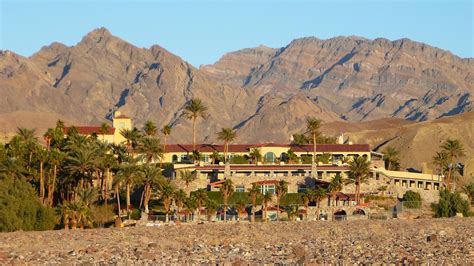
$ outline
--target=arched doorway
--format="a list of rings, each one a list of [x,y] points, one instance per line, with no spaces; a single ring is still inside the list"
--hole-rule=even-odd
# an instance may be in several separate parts
[[[365,215],[366,215],[364,210],[360,209],[356,209],[355,211],[354,209],[353,215],[362,215],[360,216]]]
[[[175,153],[172,157],[172,162],[175,163],[178,161],[178,157]]]
[[[334,212],[334,220],[347,220],[347,214],[345,210],[341,210]]]
[[[271,152],[267,152],[266,154],[265,152],[264,158],[264,162],[267,163],[274,163],[276,158],[276,157],[275,153]]]

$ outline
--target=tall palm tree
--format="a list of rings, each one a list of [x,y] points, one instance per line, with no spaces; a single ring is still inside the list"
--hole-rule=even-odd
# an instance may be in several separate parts
[[[265,192],[267,193],[263,194],[262,201],[263,207],[263,211],[262,216],[263,214],[263,220],[266,221],[267,221],[267,213],[268,205],[273,199],[273,194],[269,192]]]
[[[207,217],[208,221],[212,221],[212,217],[215,216],[217,209],[218,205],[217,204],[214,200],[208,199],[205,204]]]
[[[295,152],[291,149],[290,148],[287,152],[288,163],[290,164],[293,163],[297,163],[298,161],[298,157]]]
[[[256,164],[261,161],[262,157],[262,156],[261,152],[259,148],[252,148],[249,155],[251,157],[255,164]]]
[[[138,145],[141,135],[137,128],[132,128],[134,129],[121,129],[120,133],[126,140],[125,139],[125,144],[127,147],[129,155],[130,153],[133,157],[136,148]]]
[[[196,197],[195,197],[192,195],[186,199],[185,204],[187,216],[186,220],[189,221],[191,220],[191,215],[192,213],[193,215],[193,221],[194,219],[194,213],[197,208],[197,202]]]
[[[363,156],[360,156],[355,159],[349,163],[350,170],[349,171],[347,183],[354,183],[355,185],[355,199],[358,205],[359,203],[360,205],[360,187],[361,183],[366,182],[370,176],[370,163],[367,159],[367,158]]]
[[[147,136],[148,137],[141,138],[138,144],[138,145],[137,149],[139,153],[143,155],[146,163],[148,164],[153,163],[155,160],[160,159],[160,161],[163,157],[163,151],[159,139]]]
[[[317,136],[318,136],[321,125],[321,120],[318,119],[314,117],[309,117],[306,119],[306,123],[307,133],[308,133],[312,136],[313,148],[313,163],[316,162],[316,148]]]
[[[218,151],[214,151],[210,156],[211,159],[213,164],[217,164],[217,162],[220,158],[219,152]]]
[[[160,197],[163,203],[165,209],[166,215],[166,220],[164,221],[168,222],[169,220],[169,215],[171,204],[175,195],[175,191],[176,189],[169,181],[164,183],[161,187],[159,191]]]
[[[207,194],[205,190],[206,189],[200,188],[202,189],[198,189],[194,194],[194,198],[195,197],[198,209],[198,214],[199,220],[201,217],[201,210],[202,208],[205,204],[208,198]]]
[[[314,200],[315,192],[314,190],[310,189],[306,189],[306,190],[302,196],[303,204],[305,207],[305,212],[306,210],[305,216],[305,220],[309,220],[308,219],[309,206],[310,202]]]
[[[186,118],[192,120],[193,124],[193,150],[195,150],[196,142],[196,132],[195,128],[196,124],[196,121],[199,117],[204,118],[207,116],[207,111],[208,109],[199,98],[194,98],[187,102],[187,103],[184,109],[184,114]]]
[[[64,167],[70,176],[74,178],[74,180],[79,187],[82,188],[87,184],[92,184],[93,174],[98,168],[96,163],[97,157],[97,149],[93,147],[84,146],[84,147],[74,150],[68,154],[66,158]]]
[[[386,166],[387,166],[387,170],[394,170],[393,167],[393,165],[397,163],[399,160],[398,155],[399,157],[399,153],[397,149],[391,146],[390,146],[388,147],[387,147],[383,153],[384,153],[384,157]]]
[[[255,183],[253,183],[251,188],[248,189],[249,195],[251,199],[252,205],[252,216],[251,221],[254,222],[255,222],[255,214],[257,198],[262,194],[259,186]]]
[[[163,152],[165,155],[166,151],[167,139],[171,134],[172,129],[171,125],[166,125],[161,129],[161,133],[163,134],[163,141],[164,139],[163,148]],[[160,163],[160,168],[162,168],[163,160],[161,160]]]
[[[175,191],[174,200],[175,198],[176,209],[178,216],[178,220],[181,220],[181,211],[182,211],[187,199],[187,195],[185,191],[181,189]]]
[[[343,181],[341,176],[338,172],[331,180],[328,188],[331,195],[331,198],[333,202],[330,204],[333,206],[335,206],[335,202],[337,194],[343,189]]]
[[[321,219],[320,218],[320,205],[322,200],[327,196],[326,189],[325,189],[322,187],[317,187],[315,191],[314,190],[314,195],[313,197],[316,202],[317,208],[316,214],[317,216],[317,220]]]
[[[232,142],[236,137],[236,132],[231,128],[222,128],[220,132],[218,132],[218,140],[220,140],[224,142],[224,160],[225,164],[227,162],[227,158],[228,148],[229,142]]]
[[[451,187],[451,183],[454,181],[453,174],[453,168],[455,168],[454,164],[457,159],[461,157],[465,156],[464,149],[462,144],[459,140],[455,139],[447,139],[443,144],[441,147],[442,149],[447,155],[449,163],[448,166],[448,171],[447,180],[446,178],[448,189],[452,188]]]
[[[436,167],[440,175],[446,175],[448,168],[449,163],[448,154],[444,151],[440,152],[436,152],[436,154],[433,158],[433,163]]]
[[[161,173],[161,169],[156,165],[150,165],[146,164],[141,167],[142,175],[143,173],[142,180],[144,187],[142,194],[144,208],[145,213],[149,214],[149,202],[152,195],[153,189],[157,189],[160,190],[161,186],[164,182],[163,177]]]
[[[38,143],[39,143],[37,138],[36,135],[36,130],[34,129],[22,128],[17,128],[16,136],[28,155],[28,160],[27,169],[29,170],[31,166],[32,159],[34,151],[37,150]]]
[[[102,136],[102,141],[105,141],[105,134],[108,133],[108,132],[110,128],[110,126],[106,123],[102,123],[100,128],[99,131],[99,132]]]
[[[196,181],[197,176],[195,171],[183,170],[179,171],[181,179],[185,182],[186,189],[188,189],[190,183],[192,183],[195,179]]]
[[[240,222],[240,218],[241,214],[245,214],[246,212],[246,205],[244,201],[243,200],[239,200],[235,205],[235,208],[237,212],[237,217]]]
[[[275,192],[277,201],[277,220],[279,220],[279,216],[280,204],[282,197],[283,197],[287,194],[288,190],[288,182],[284,180],[280,180],[277,184],[275,188]]]
[[[119,166],[119,169],[115,176],[113,184],[125,184],[126,190],[126,209],[130,217],[131,197],[131,191],[134,185],[138,183],[142,180],[143,176],[143,172],[139,170],[138,166],[136,164],[136,160],[130,158],[130,161]]]
[[[221,184],[220,191],[223,195],[224,211],[224,221],[227,222],[226,217],[227,210],[228,206],[228,201],[229,197],[233,194],[234,190],[234,188],[233,183],[231,179],[227,179]]]
[[[52,165],[52,179],[49,183],[48,186],[47,205],[51,207],[53,206],[54,197],[54,193],[56,189],[56,187],[58,171],[60,171],[60,168],[65,157],[65,153],[62,152],[58,150],[53,150],[49,152],[48,164]]]
[[[149,120],[147,121],[146,121],[144,125],[142,131],[143,129],[144,134],[149,137],[152,137],[156,135],[158,131],[157,127],[155,123]]]

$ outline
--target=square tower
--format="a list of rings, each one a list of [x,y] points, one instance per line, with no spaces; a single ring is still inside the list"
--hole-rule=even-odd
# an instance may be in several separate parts
[[[113,123],[113,127],[115,128],[114,137],[114,142],[115,144],[119,144],[125,142],[125,138],[121,135],[121,131],[124,130],[130,130],[133,128],[131,118],[123,114],[119,111],[114,112]]]

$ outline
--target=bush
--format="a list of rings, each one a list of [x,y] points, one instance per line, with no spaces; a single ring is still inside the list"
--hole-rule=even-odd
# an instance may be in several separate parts
[[[280,204],[282,206],[299,205],[303,204],[303,202],[302,197],[303,193],[288,193],[283,197],[282,198]]]
[[[417,192],[416,192],[409,190],[404,195],[402,199],[403,204],[404,202],[403,206],[407,208],[420,208],[421,206],[422,200],[421,195]]]
[[[17,178],[7,175],[0,175],[0,231],[33,230],[50,230],[54,228],[58,220],[54,209],[43,206],[37,197],[35,191],[29,183],[23,179]]]
[[[228,203],[230,205],[234,205],[238,202],[241,201],[245,203],[246,204],[251,204],[251,200],[248,192],[234,192],[230,197]],[[209,200],[212,200],[218,204],[221,205],[223,204],[223,197],[221,192],[217,191],[208,191],[207,194]],[[259,204],[260,204],[258,200],[257,202]]]
[[[113,210],[113,207],[108,205],[94,205],[92,206],[91,207],[91,213],[92,219],[95,225],[99,227],[103,227],[106,224],[113,222],[115,214]]]
[[[454,217],[457,213],[461,213],[466,217],[470,215],[469,210],[469,202],[463,199],[458,192],[454,193],[450,192],[450,191],[446,189],[440,191],[440,201],[436,204],[432,204],[432,207],[435,217]]]

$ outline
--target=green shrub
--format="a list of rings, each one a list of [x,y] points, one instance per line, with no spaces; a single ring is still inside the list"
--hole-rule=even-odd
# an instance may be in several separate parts
[[[103,227],[106,223],[111,223],[114,219],[115,214],[113,210],[113,207],[108,205],[94,205],[92,206],[91,207],[91,217],[95,225],[99,227]]]
[[[54,228],[58,220],[54,209],[43,206],[37,197],[35,192],[31,185],[28,182],[21,178],[14,178],[8,175],[0,175],[0,231],[33,230],[50,230]]]
[[[245,203],[246,204],[251,204],[251,200],[248,192],[235,192],[229,197],[229,201],[228,204],[230,205],[234,205],[238,202],[241,201]],[[221,192],[217,191],[207,191],[207,195],[209,200],[212,200],[218,204],[221,205],[223,204],[223,197]],[[257,199],[257,203],[260,204],[258,200]]]
[[[420,194],[417,192],[416,192],[409,190],[404,195],[402,199],[403,204],[404,202],[403,206],[407,208],[420,208],[422,203],[422,199]]]
[[[438,204],[432,204],[432,207],[435,217],[454,217],[457,213],[461,213],[466,217],[470,215],[469,210],[469,202],[463,199],[458,192],[454,193],[450,192],[450,191],[446,189],[440,191],[440,198]]]
[[[230,163],[233,164],[249,164],[249,158],[247,158],[247,156],[238,155],[234,155],[230,160]]]
[[[283,197],[282,198],[280,204],[282,206],[299,205],[303,204],[303,202],[302,197],[303,193],[288,193]]]

